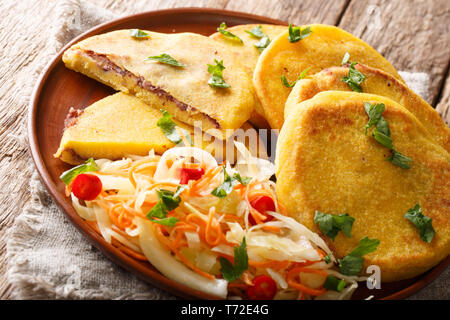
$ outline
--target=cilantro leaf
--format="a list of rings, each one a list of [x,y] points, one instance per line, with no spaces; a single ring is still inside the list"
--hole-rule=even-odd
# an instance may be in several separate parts
[[[332,290],[335,291],[340,292],[345,288],[346,284],[345,280],[337,278],[337,277],[330,275],[328,275],[323,285],[324,288],[328,290]]]
[[[233,175],[233,179],[236,180],[244,186],[245,186],[253,179],[250,177],[240,177],[242,176],[238,173],[237,173]]]
[[[182,63],[181,63],[169,55],[165,53],[163,53],[158,56],[150,56],[145,60],[154,60],[159,62],[162,63],[177,67],[186,67],[186,65]]]
[[[356,256],[362,256],[375,251],[380,243],[381,242],[377,239],[370,239],[366,236],[359,241],[358,247],[351,251],[349,255]]]
[[[354,67],[357,63],[358,62],[353,62],[349,67],[349,71],[348,76],[345,76],[340,80],[348,84],[351,89],[356,92],[360,92],[361,94],[362,90],[361,83],[365,80],[365,76],[359,71]]]
[[[420,236],[423,241],[430,243],[434,237],[435,231],[432,225],[432,219],[429,217],[423,215],[421,206],[417,203],[414,207],[408,210],[404,217],[412,222],[418,230]]]
[[[233,180],[229,175],[226,170],[224,166],[223,168],[224,176],[224,180],[222,184],[214,189],[211,194],[215,196],[220,198],[224,198],[229,194],[232,192],[233,188],[234,185]]]
[[[345,275],[358,275],[361,271],[363,267],[364,259],[364,258],[357,256],[346,255],[343,259],[338,259],[339,268],[341,273]]]
[[[292,88],[296,83],[297,81],[302,79],[306,76],[307,72],[312,68],[310,67],[301,72],[298,78],[291,84],[290,85],[287,79],[284,75],[281,76],[281,80],[284,86],[288,88]]]
[[[179,189],[177,189],[177,193],[174,194],[173,192],[168,190],[161,189],[156,191],[159,199],[158,201],[147,214],[146,216],[150,221],[169,226],[174,226],[178,220],[177,218],[173,217],[166,217],[169,212],[177,208],[181,200],[179,197]],[[153,219],[157,217],[159,219]]]
[[[189,132],[183,128],[177,127],[176,123],[172,119],[172,115],[164,109],[160,109],[163,115],[157,122],[157,125],[162,131],[167,138],[172,142],[177,145],[183,141],[182,137],[180,131],[183,135],[190,143],[192,146],[192,140]]]
[[[392,139],[388,136],[378,130],[378,128],[375,128],[372,133],[372,135],[376,141],[385,147],[391,149],[392,151],[393,147]]]
[[[226,30],[227,26],[225,23],[226,22],[222,22],[217,30],[219,32],[223,35],[231,39],[236,40],[243,44],[243,40],[234,34]]]
[[[208,73],[212,74],[211,78],[209,79],[208,84],[213,87],[222,88],[229,88],[230,86],[231,85],[227,84],[223,78],[223,71],[225,68],[223,64],[223,61],[217,61],[215,58],[214,61],[217,65],[212,65],[208,64]]]
[[[98,171],[99,169],[93,158],[89,158],[85,163],[77,166],[62,173],[60,177],[61,180],[67,185],[69,185],[79,174],[87,172]]]
[[[370,239],[366,236],[360,240],[357,248],[352,251],[342,259],[338,259],[339,268],[341,273],[345,275],[358,275],[361,271],[363,267],[364,260],[363,255],[370,253],[376,250],[380,242],[378,239]]]
[[[339,231],[342,231],[347,237],[351,238],[351,232],[353,223],[355,219],[347,214],[348,213],[338,215],[330,214],[325,214],[319,211],[315,211],[314,223],[318,224],[320,229],[326,236],[330,237],[334,241],[335,238]]]
[[[253,36],[253,37],[260,38],[264,37],[265,35],[262,31],[262,27],[263,26],[259,25],[254,28],[250,30],[245,30],[245,32]]]
[[[142,30],[138,29],[133,29],[131,30],[130,31],[130,36],[134,38],[141,39],[145,38],[149,38],[151,36],[148,33]]]
[[[175,226],[175,224],[179,221],[177,218],[173,217],[165,217],[167,218],[158,219],[154,219],[150,218],[150,221],[163,225],[171,227]]]
[[[347,52],[346,52],[341,63],[341,65],[345,65],[349,62],[350,54]]]
[[[381,118],[383,113],[385,109],[385,105],[382,103],[378,103],[374,105],[368,102],[365,102],[364,106],[366,114],[367,114],[369,118],[369,122],[366,124],[365,129],[365,134],[367,134],[367,131],[371,126],[376,125]]]
[[[328,254],[325,256],[324,256],[322,260],[327,264],[331,263],[332,262],[331,258],[331,254],[330,253]]]
[[[244,236],[240,245],[234,247],[234,266],[227,258],[220,257],[219,259],[221,266],[221,272],[225,280],[232,282],[238,279],[242,274],[242,273],[248,269],[248,258],[246,246],[246,240]]]
[[[266,35],[265,35],[261,38],[262,39],[253,45],[261,52],[269,45],[271,41],[269,37]]]
[[[309,26],[305,28],[302,31],[300,26],[296,27],[293,27],[292,24],[289,24],[289,33],[288,38],[289,42],[294,43],[299,41],[309,36],[311,33],[312,32]]]
[[[235,173],[232,178],[229,174],[228,174],[224,165],[223,169],[224,175],[224,180],[222,184],[214,189],[211,193],[213,195],[220,198],[224,198],[233,191],[233,187],[238,183],[240,183],[245,186],[250,182],[252,178],[250,177],[241,177],[239,173]]]
[[[404,169],[409,169],[412,162],[412,159],[394,150],[392,156],[387,159],[387,160],[392,162],[392,164],[393,164],[400,167]]]

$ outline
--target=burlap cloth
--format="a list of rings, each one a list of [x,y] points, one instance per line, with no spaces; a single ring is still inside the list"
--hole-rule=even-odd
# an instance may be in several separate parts
[[[16,219],[14,224],[8,232],[7,253],[7,278],[12,287],[12,297],[18,299],[173,299],[174,297],[141,281],[106,258],[83,237],[73,226],[52,200],[41,183],[38,175],[34,168],[30,184],[31,202]],[[53,19],[53,27],[50,34],[47,58],[55,54],[63,45],[82,32],[98,24],[119,17],[86,1],[74,0],[60,1],[58,9]],[[448,269],[443,275],[426,288],[411,298],[418,298],[449,299],[448,281],[450,274]],[[427,74],[402,72],[402,76],[411,88],[426,99],[427,85],[429,78]],[[145,11],[145,1],[135,1],[132,6],[123,6],[118,12],[122,11],[122,15]],[[36,62],[35,73],[24,75],[28,83],[34,83],[42,67],[42,63]],[[25,146],[26,137],[20,135],[16,137]]]

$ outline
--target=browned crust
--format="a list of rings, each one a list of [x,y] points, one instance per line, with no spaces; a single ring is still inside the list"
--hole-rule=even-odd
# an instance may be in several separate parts
[[[222,129],[218,121],[206,114],[198,110],[194,107],[183,102],[178,100],[169,93],[158,86],[153,85],[142,76],[137,76],[129,71],[121,68],[109,59],[106,55],[97,53],[93,51],[89,50],[83,50],[79,52],[87,56],[96,62],[99,68],[106,72],[111,71],[116,73],[122,76],[127,76],[133,79],[139,87],[150,92],[157,95],[161,99],[172,102],[182,111],[193,111],[200,112],[204,116],[211,122],[212,122],[217,129]]]

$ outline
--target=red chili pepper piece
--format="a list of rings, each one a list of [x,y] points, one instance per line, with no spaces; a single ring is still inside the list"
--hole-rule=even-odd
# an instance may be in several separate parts
[[[100,193],[102,189],[102,184],[100,179],[96,175],[86,174],[80,174],[72,181],[72,192],[78,199],[90,201],[95,199]]]
[[[276,210],[274,201],[271,197],[264,195],[257,197],[251,201],[250,202],[251,206],[256,210],[262,214],[264,214],[267,218],[263,221],[266,222],[273,220],[273,216],[266,214],[267,211],[274,211]],[[253,225],[257,224],[256,223],[256,222],[250,213],[249,218],[249,222]]]
[[[259,275],[253,279],[253,285],[248,287],[247,292],[247,297],[251,300],[272,300],[277,292],[277,286],[275,281],[270,277],[266,275]]]
[[[187,184],[189,180],[197,180],[201,178],[204,174],[205,172],[203,168],[183,168],[181,169],[180,178],[180,184]]]

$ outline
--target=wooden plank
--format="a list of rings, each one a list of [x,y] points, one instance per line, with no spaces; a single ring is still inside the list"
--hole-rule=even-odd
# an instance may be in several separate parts
[[[450,2],[446,0],[423,1],[419,0],[352,0],[340,22],[339,26],[366,41],[382,54],[399,70],[429,73],[430,79],[430,86],[428,94],[428,100],[432,105],[436,104],[438,95],[448,67],[450,56]]]

